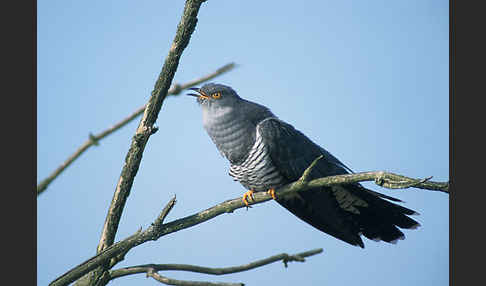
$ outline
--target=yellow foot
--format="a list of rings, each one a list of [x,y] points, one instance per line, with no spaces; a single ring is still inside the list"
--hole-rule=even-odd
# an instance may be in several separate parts
[[[253,195],[254,191],[252,190],[248,190],[250,191],[245,192],[243,195],[242,199],[245,204],[248,207],[249,206],[247,198],[249,198],[253,200],[254,200]]]
[[[272,188],[268,190],[267,193],[271,195],[271,197],[275,200],[276,199],[275,190]]]

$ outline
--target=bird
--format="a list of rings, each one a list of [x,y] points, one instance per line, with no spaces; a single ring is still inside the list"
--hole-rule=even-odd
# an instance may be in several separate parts
[[[200,87],[188,88],[196,93],[186,94],[197,98],[197,102],[202,110],[202,122],[204,128],[219,151],[230,163],[229,174],[247,190],[241,198],[247,207],[255,192],[268,192],[276,202],[296,216],[313,227],[346,243],[364,248],[362,236],[375,241],[382,241],[395,244],[398,240],[402,240],[406,237],[400,229],[415,229],[421,225],[408,216],[419,213],[395,203],[402,200],[367,189],[359,183],[319,187],[301,192],[293,192],[276,196],[275,189],[298,180],[309,165],[322,155],[321,159],[316,161],[309,174],[308,180],[324,177],[354,173],[347,166],[290,124],[280,119],[264,106],[240,97],[234,89],[229,86],[217,83],[207,83]]]

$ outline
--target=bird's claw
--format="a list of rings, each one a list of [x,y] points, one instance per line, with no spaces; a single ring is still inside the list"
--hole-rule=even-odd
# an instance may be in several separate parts
[[[253,190],[249,190],[243,194],[242,200],[248,209],[249,205],[247,198],[251,198],[249,199],[254,200],[253,195],[254,191]]]
[[[270,194],[273,199],[276,200],[275,189],[272,188],[268,190],[267,193]]]

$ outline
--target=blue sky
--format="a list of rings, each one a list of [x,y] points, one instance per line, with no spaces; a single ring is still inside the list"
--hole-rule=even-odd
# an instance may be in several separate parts
[[[448,1],[305,1],[297,2],[253,1],[209,1],[202,5],[196,30],[182,56],[174,82],[183,83],[206,74],[229,62],[236,62],[239,67],[213,81],[232,86],[242,97],[268,106],[278,116],[306,134],[356,172],[382,170],[419,178],[433,176],[435,181],[448,181],[449,164]],[[174,36],[183,8],[183,1],[45,1],[38,1],[37,45],[37,172],[39,181],[55,169],[87,139],[90,132],[99,133],[147,102]],[[178,279],[284,285],[449,285],[449,195],[415,189],[387,190],[366,182],[367,187],[402,199],[407,207],[420,212],[416,218],[423,226],[416,230],[405,230],[406,239],[393,246],[364,239],[365,249],[350,246],[305,224],[274,202],[260,204],[247,211],[243,209],[135,248],[114,268],[147,263],[185,263],[216,267],[239,265],[284,252],[293,253],[323,247],[324,253],[309,258],[305,263],[291,263],[287,269],[277,263],[239,274],[213,276],[179,272],[160,273]],[[228,176],[228,163],[219,153],[202,127],[200,110],[193,97],[167,97],[157,121],[160,130],[149,141],[122,218],[116,240],[124,239],[141,227],[147,228],[169,199],[176,193],[178,202],[166,221],[183,217],[243,194],[244,188]],[[132,137],[138,124],[138,119],[87,152],[62,174],[37,200],[37,283],[43,286],[94,254],[107,211]],[[111,285],[158,285],[141,274],[114,280]]]

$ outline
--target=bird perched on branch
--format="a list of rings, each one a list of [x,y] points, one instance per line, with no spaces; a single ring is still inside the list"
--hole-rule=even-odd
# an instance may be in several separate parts
[[[248,200],[252,198],[253,192],[268,191],[277,202],[298,217],[318,229],[334,237],[353,245],[364,247],[361,235],[373,240],[394,243],[399,239],[404,239],[404,235],[398,228],[410,229],[418,227],[419,223],[407,216],[417,212],[388,201],[400,202],[400,200],[367,189],[358,183],[325,187],[287,194],[275,197],[275,189],[286,184],[296,181],[316,158],[323,154],[323,159],[318,160],[308,176],[309,180],[334,175],[348,174],[352,171],[331,154],[289,124],[276,117],[267,107],[241,98],[231,87],[220,84],[209,83],[199,88],[190,88],[198,94],[191,93],[187,95],[195,96],[202,109],[203,126],[220,152],[230,163],[229,174],[242,184],[248,191],[243,195],[243,201],[248,207]]]

